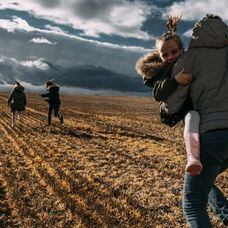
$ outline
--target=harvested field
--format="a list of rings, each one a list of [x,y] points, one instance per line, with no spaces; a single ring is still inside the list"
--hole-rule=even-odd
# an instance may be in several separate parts
[[[181,208],[183,177],[185,162],[185,155],[182,137],[182,123],[171,129],[160,124],[158,116],[157,105],[150,98],[136,97],[124,97],[72,95],[62,96],[62,107],[61,111],[65,118],[63,125],[59,125],[58,121],[53,118],[53,126],[47,128],[46,121],[47,104],[36,94],[28,94],[28,107],[25,114],[24,123],[11,128],[9,111],[6,106],[7,94],[0,94],[0,135],[0,227],[156,227],[160,228],[169,227],[186,227]],[[217,181],[228,196],[227,171]],[[219,221],[209,213],[215,227],[223,227]]]

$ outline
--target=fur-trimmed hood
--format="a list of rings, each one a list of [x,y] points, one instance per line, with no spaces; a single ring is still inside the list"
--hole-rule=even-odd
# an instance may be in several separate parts
[[[139,74],[144,78],[152,78],[156,76],[160,73],[161,69],[164,68],[165,65],[163,64],[161,59],[157,51],[153,51],[140,58],[137,62],[135,67],[138,74]]]
[[[143,80],[144,84],[148,86],[153,88],[155,83],[159,80],[163,78],[163,79],[168,77],[171,76],[173,65],[174,67],[175,61],[174,63],[166,64],[162,63],[162,61],[157,51],[152,51],[154,52],[149,53],[138,60],[136,64],[136,70],[138,74],[140,74],[143,78]]]

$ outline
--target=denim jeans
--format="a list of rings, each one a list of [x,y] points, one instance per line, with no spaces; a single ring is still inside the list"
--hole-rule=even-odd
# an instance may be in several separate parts
[[[222,172],[228,168],[228,129],[224,130],[216,130],[205,133],[201,135],[200,140],[200,155],[201,161],[203,165],[203,170],[199,176],[191,176],[187,173],[185,174],[183,204],[183,209],[186,217],[189,224],[192,228],[208,228],[212,227],[211,223],[208,216],[207,209],[208,202],[212,209],[218,217],[220,219],[224,222],[228,222],[228,201],[220,190],[214,185],[217,175]]]

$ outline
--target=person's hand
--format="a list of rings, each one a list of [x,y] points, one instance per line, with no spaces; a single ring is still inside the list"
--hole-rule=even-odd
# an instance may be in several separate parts
[[[176,75],[175,76],[175,80],[176,80],[178,84],[183,85],[189,84],[192,80],[193,78],[192,79],[192,74],[190,73],[186,73],[184,69],[183,69]]]

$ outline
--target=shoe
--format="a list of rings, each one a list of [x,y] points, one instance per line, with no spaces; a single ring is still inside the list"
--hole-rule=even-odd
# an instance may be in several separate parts
[[[63,117],[62,115],[59,119],[61,125],[62,123],[63,125]]]

